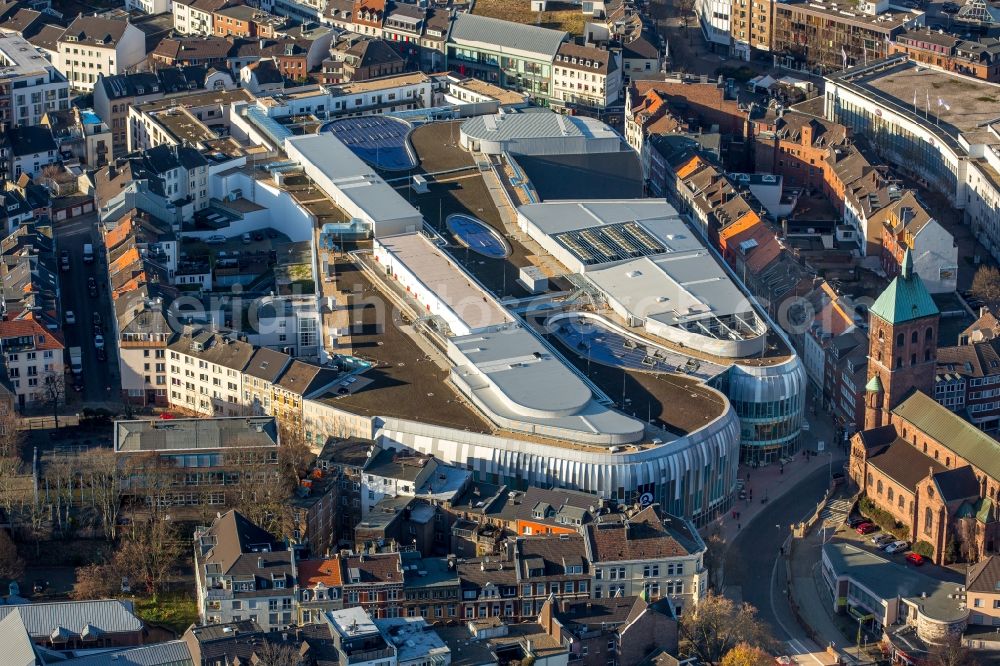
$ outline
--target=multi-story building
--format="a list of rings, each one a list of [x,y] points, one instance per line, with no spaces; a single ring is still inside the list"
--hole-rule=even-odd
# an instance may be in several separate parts
[[[649,663],[651,655],[677,655],[678,637],[677,614],[667,601],[650,602],[637,595],[584,601],[550,600],[545,603],[538,617],[538,622],[549,636],[567,647],[572,663],[582,666],[606,666],[610,664],[628,664]]]
[[[362,501],[362,515],[367,516],[379,501],[386,497],[414,497],[421,486],[437,472],[438,461],[432,456],[414,454],[393,449],[383,449],[371,456],[363,470]]]
[[[423,617],[429,622],[440,623],[457,620],[457,609],[461,594],[461,585],[455,566],[455,558],[433,557],[422,557],[420,553],[415,551],[403,551],[401,555],[404,569],[405,617]]]
[[[622,102],[622,70],[620,60],[620,54],[607,50],[565,42],[559,46],[552,67],[552,106],[573,109],[601,110]]]
[[[171,513],[197,519],[244,501],[245,481],[273,484],[281,483],[278,461],[280,441],[276,424],[272,417],[233,418],[183,418],[116,421],[114,436],[114,451],[123,468],[130,472],[122,491],[123,498],[138,506],[149,505],[159,508],[171,507]]]
[[[170,382],[168,398],[170,405],[189,412],[207,416],[238,416],[244,413],[243,392],[243,372],[254,353],[253,347],[245,342],[223,334],[202,330],[196,330],[181,336],[167,347],[168,374]]]
[[[299,625],[319,623],[327,611],[343,609],[343,573],[341,560],[337,556],[324,559],[311,559],[297,562],[297,610],[295,623]]]
[[[156,71],[114,76],[100,75],[94,87],[94,111],[111,128],[113,153],[115,157],[124,156],[128,149],[128,108],[166,97],[179,97],[206,90],[228,90],[236,87],[232,75],[227,72],[215,70],[209,71],[199,66],[184,67],[162,67]]]
[[[890,46],[889,55],[901,53],[909,56],[911,60],[933,67],[993,82],[1000,82],[1000,44],[991,39],[980,41],[964,38],[941,30],[921,29],[913,29],[898,34]]]
[[[397,666],[397,647],[387,634],[383,633],[371,618],[375,617],[361,608],[349,607],[341,610],[329,611],[325,616],[326,623],[330,628],[336,648],[338,663],[360,666]]]
[[[1000,426],[1000,341],[995,339],[961,342],[956,346],[938,348],[934,399],[951,411],[962,415],[979,428],[987,432],[995,432]]]
[[[133,24],[122,19],[114,19],[80,14],[57,40],[57,58],[53,63],[67,77],[71,87],[78,90],[92,91],[99,75],[107,76],[128,73],[146,58],[145,34]]]
[[[958,247],[954,237],[927,209],[912,190],[906,190],[895,200],[872,216],[871,221],[882,226],[881,238],[882,244],[882,269],[891,278],[899,274],[905,252],[911,251],[914,268],[919,274],[928,276],[925,285],[930,293],[951,293],[957,289],[958,261]]]
[[[176,0],[172,4],[174,30],[182,34],[193,35],[211,35],[216,34],[214,22],[215,18],[215,13],[230,4],[229,0]]]
[[[286,629],[295,623],[295,588],[297,583],[295,553],[276,541],[271,535],[233,509],[214,520],[212,525],[195,530],[195,574],[198,610],[201,623],[208,624],[249,620],[270,631]]]
[[[875,61],[888,55],[892,41],[899,33],[924,26],[924,12],[891,7],[888,0],[878,0],[860,3],[856,12],[845,12],[834,3],[797,1],[793,2],[775,2],[773,10],[773,31],[771,47],[777,65],[790,69],[818,72],[830,72]]]
[[[847,140],[848,132],[844,126],[813,116],[792,110],[776,109],[770,106],[763,117],[753,119],[754,162],[757,172],[780,174],[788,185],[812,188],[823,191],[828,171],[826,163],[831,148],[843,146]]]
[[[517,596],[517,606],[514,612],[524,620],[537,616],[545,602],[551,598],[561,601],[585,600],[590,598],[592,581],[595,573],[587,557],[585,539],[581,534],[561,534],[526,538],[518,537],[505,541],[505,551],[501,558],[506,560],[516,572]],[[509,616],[506,607],[502,616]],[[490,616],[498,616],[495,611]]]
[[[364,81],[380,77],[402,74],[405,66],[405,61],[386,41],[379,39],[361,39],[351,36],[333,46],[330,52],[331,57],[323,62],[323,73],[322,78],[324,83],[341,83],[353,81]]]
[[[40,51],[20,36],[7,33],[0,33],[0,128],[7,129],[14,127],[38,125],[45,114],[49,112],[69,109],[69,83],[61,71],[46,59]]]
[[[697,0],[694,4],[694,11],[698,18],[703,37],[711,50],[725,54],[730,52],[732,40],[732,24],[731,13],[733,8],[731,0]]]
[[[295,359],[287,367],[284,373],[272,385],[272,413],[278,420],[280,425],[299,436],[303,433],[303,404],[306,399],[322,393],[333,385],[341,376],[337,370],[308,363]]]
[[[4,356],[4,364],[16,397],[19,408],[42,406],[54,402],[58,404],[65,400],[65,370],[64,359],[65,345],[60,334],[43,326],[34,317],[0,321],[0,351]]]
[[[687,606],[695,606],[708,590],[707,571],[703,564],[706,546],[691,523],[679,517],[661,515],[657,505],[652,505],[624,517],[617,515],[600,516],[584,530],[587,554],[593,574],[592,595],[593,599],[639,596],[648,601],[669,598],[679,614]]]
[[[770,53],[771,47],[773,12],[776,3],[771,0],[732,0],[730,11],[730,34],[732,42],[732,54],[740,59],[750,61],[755,54]]]
[[[372,617],[401,617],[404,595],[404,572],[402,568],[400,553],[363,553],[342,558],[343,566],[343,599],[345,608],[360,607]]]
[[[459,13],[453,21],[447,44],[447,67],[463,76],[471,76],[516,91],[529,93],[536,100],[544,104],[555,97],[552,84],[552,72],[553,62],[562,44],[568,38],[565,32],[527,25],[466,13]]]
[[[970,611],[969,624],[994,628],[1000,626],[1000,556],[992,555],[971,566],[967,570],[964,592],[966,604]]]
[[[25,125],[8,129],[0,138],[0,154],[5,157],[2,166],[5,176],[10,180],[15,180],[23,174],[33,178],[39,176],[44,168],[57,162],[61,159],[56,143],[49,128],[39,125]]]
[[[243,384],[244,390],[243,403],[252,414],[261,415],[272,413],[273,385],[292,361],[292,357],[280,352],[263,347],[255,350],[244,370]]]

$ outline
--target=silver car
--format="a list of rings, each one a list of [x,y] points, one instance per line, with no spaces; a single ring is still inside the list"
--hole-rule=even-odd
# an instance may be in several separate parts
[[[882,532],[876,535],[871,539],[871,543],[877,547],[882,548],[886,545],[894,541],[895,537],[891,534]]]
[[[897,553],[902,552],[909,548],[909,542],[901,540],[892,543],[885,547],[885,552],[889,554]]]

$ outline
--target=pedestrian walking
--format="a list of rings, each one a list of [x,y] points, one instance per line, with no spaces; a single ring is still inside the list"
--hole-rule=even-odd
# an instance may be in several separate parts
[[[737,526],[738,531],[741,530],[741,522],[740,524],[738,521]]]

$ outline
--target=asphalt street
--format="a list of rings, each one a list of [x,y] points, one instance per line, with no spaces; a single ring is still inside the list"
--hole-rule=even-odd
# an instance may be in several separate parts
[[[119,402],[120,398],[120,385],[117,379],[117,359],[114,345],[109,338],[113,335],[111,316],[112,311],[108,289],[104,256],[96,241],[99,237],[96,213],[53,224],[57,252],[69,250],[71,270],[60,272],[60,289],[63,314],[73,310],[77,323],[63,326],[67,349],[67,369],[69,365],[68,347],[80,346],[82,351],[83,379],[83,391],[78,393],[73,390],[73,379],[71,373],[66,375],[67,404]],[[93,314],[100,311],[105,339],[106,361],[98,361],[94,338]],[[96,261],[87,265],[83,259],[83,248],[86,243],[94,244]],[[88,294],[88,277],[94,277],[98,289],[96,299]]]
[[[779,550],[790,532],[790,526],[810,516],[829,486],[829,470],[823,466],[799,483],[783,497],[766,508],[734,540],[727,553],[726,568],[726,586],[740,586],[742,599],[758,609],[760,618],[771,626],[775,638],[793,645],[797,642],[800,646],[810,641],[793,616],[789,606]]]

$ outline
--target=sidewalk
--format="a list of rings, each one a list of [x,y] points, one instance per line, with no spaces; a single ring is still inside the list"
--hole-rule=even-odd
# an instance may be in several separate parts
[[[831,456],[826,453],[812,455],[805,460],[802,453],[796,454],[794,461],[784,465],[783,469],[777,464],[764,467],[754,468],[739,466],[739,477],[744,480],[748,495],[747,500],[736,500],[731,511],[722,516],[705,529],[717,527],[721,528],[721,535],[726,543],[731,543],[740,530],[747,528],[756,517],[760,513],[771,503],[779,500],[792,488],[815,471],[822,468],[831,468],[835,474],[843,464],[843,457],[838,452],[834,452],[831,465]],[[815,506],[803,506],[803,518],[808,517],[815,510]],[[750,500],[751,490],[753,499]],[[734,517],[734,511],[738,516]]]
[[[832,599],[822,574],[822,558],[821,553],[824,537],[829,540],[832,532],[819,529],[818,523],[804,538],[792,540],[790,553],[787,559],[790,576],[788,583],[790,602],[799,622],[817,644],[826,646],[832,644],[847,664],[870,663],[870,657],[863,651],[859,661],[855,638],[856,626],[849,618],[836,614],[832,607]],[[831,502],[847,499],[850,493],[844,485],[831,498]],[[877,637],[868,636],[867,645],[877,645]]]

